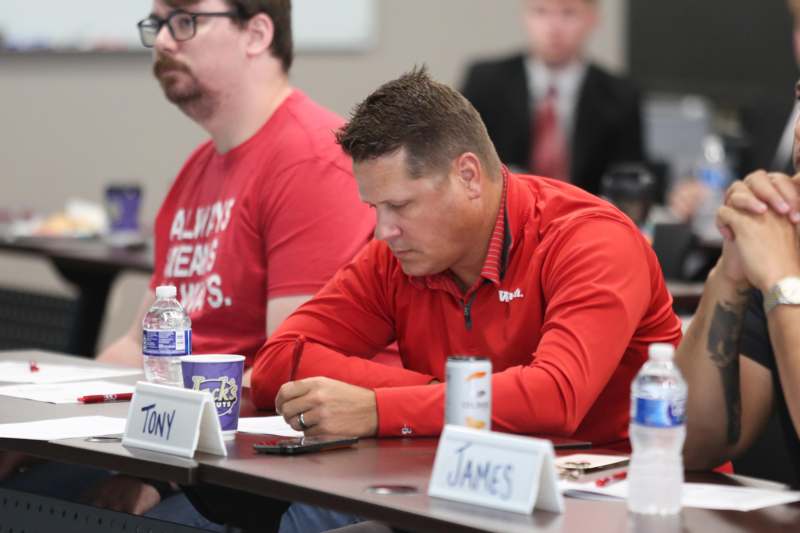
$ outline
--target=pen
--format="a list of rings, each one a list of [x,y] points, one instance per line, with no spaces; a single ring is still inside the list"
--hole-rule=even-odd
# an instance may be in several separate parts
[[[595,483],[597,487],[604,487],[622,480],[626,479],[627,475],[627,471],[620,471],[610,476],[602,478],[596,480]]]
[[[34,360],[30,360],[29,363],[29,371],[32,372],[38,372],[40,369],[36,361]]]
[[[128,401],[132,399],[133,393],[115,393],[117,394],[95,395],[88,395],[79,397],[78,400],[81,403],[102,403],[118,401]]]
[[[302,354],[305,341],[305,336],[301,335],[296,339],[292,357],[292,364],[290,376],[289,381],[293,381],[295,377],[300,361]]]

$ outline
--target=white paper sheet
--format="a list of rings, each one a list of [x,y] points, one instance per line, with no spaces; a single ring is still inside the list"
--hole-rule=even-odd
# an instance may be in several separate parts
[[[32,422],[5,424],[0,424],[0,438],[8,438],[42,440],[51,440],[120,434],[124,432],[126,419],[122,418],[99,416],[88,416],[86,417],[75,417],[43,420]]]
[[[2,361],[0,365],[0,382],[17,383],[51,383],[95,380],[123,376],[141,374],[142,370],[130,368],[66,365],[43,362],[37,363],[38,371],[31,371],[29,362],[11,361]]]
[[[568,468],[570,463],[575,464],[583,463],[586,470],[604,468],[602,467],[625,466],[628,462],[628,456],[620,455],[605,455],[597,454],[579,453],[559,457],[555,459],[555,465],[559,468]]]
[[[125,393],[134,393],[134,387],[130,385],[115,383],[107,381],[86,381],[84,382],[74,382],[51,384],[29,384],[0,386],[0,395],[58,404],[79,403],[78,397],[92,395],[103,395]]]
[[[750,511],[776,505],[800,501],[800,492],[714,484],[683,483],[682,506],[719,510]],[[594,482],[578,482],[561,480],[558,486],[565,496],[588,499],[606,499],[611,498],[626,499],[628,491],[628,481],[621,481],[598,488]]]
[[[243,433],[266,434],[282,436],[299,437],[304,436],[303,432],[297,431],[287,424],[282,416],[270,416],[268,417],[248,417],[239,419],[238,431]]]

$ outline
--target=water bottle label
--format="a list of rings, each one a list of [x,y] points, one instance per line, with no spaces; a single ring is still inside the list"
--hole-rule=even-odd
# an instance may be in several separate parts
[[[187,355],[191,354],[191,330],[145,330],[143,332],[143,339],[142,346],[144,355],[153,356],[174,356]]]
[[[668,428],[683,425],[685,422],[685,400],[678,400],[674,401],[640,398],[636,398],[634,403],[635,407],[635,411],[633,415],[633,422],[640,425],[654,427],[663,427]]]
[[[706,167],[699,170],[699,179],[709,187],[715,189],[724,189],[730,181],[730,178],[727,172],[721,168],[716,168]]]

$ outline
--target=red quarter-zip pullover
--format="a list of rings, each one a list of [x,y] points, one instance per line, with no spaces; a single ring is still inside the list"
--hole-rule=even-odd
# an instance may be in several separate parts
[[[373,240],[310,301],[288,317],[258,354],[252,380],[255,402],[261,408],[272,408],[279,387],[288,380],[322,375],[376,391],[379,436],[438,435],[443,426],[445,384],[429,385],[434,378],[443,381],[446,358],[452,354],[489,356],[493,364],[493,429],[512,433],[568,436],[608,447],[626,446],[631,380],[645,360],[650,342],[679,343],[681,331],[655,255],[632,221],[608,203],[568,184],[538,177],[507,174],[504,211],[498,219],[494,235],[503,234],[496,279],[492,276],[491,251],[478,284],[462,295],[447,274],[418,278],[408,277],[385,243]],[[404,368],[388,367],[369,360],[374,354],[396,339]],[[299,337],[306,338],[301,359],[292,378],[292,355]]]

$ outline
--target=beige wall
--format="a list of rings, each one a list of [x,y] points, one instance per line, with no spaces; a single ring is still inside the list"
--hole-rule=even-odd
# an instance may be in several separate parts
[[[136,180],[145,185],[144,221],[151,221],[172,178],[193,146],[204,138],[204,133],[166,102],[151,77],[147,53],[121,55],[76,55],[0,56],[0,205],[53,211],[62,207],[66,198],[73,196],[100,201],[104,183],[115,180]],[[367,53],[300,55],[293,69],[293,82],[323,104],[344,115],[374,87],[419,63],[427,63],[437,79],[458,85],[468,58],[494,55],[520,47],[524,39],[518,21],[518,0],[379,0],[379,35],[376,47]],[[71,291],[44,261],[0,255],[0,285],[24,287],[63,294]],[[620,71],[624,65],[624,0],[601,0],[604,21],[593,39],[592,52],[603,64]],[[102,343],[120,333],[130,321],[147,282],[144,276],[126,276],[114,289]]]

